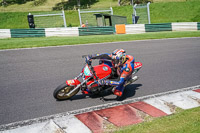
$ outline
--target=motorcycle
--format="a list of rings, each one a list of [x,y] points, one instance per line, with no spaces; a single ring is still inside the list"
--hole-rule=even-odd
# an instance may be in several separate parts
[[[91,62],[87,60],[87,56],[85,55],[86,56],[82,56],[82,58],[85,58],[85,63],[83,68],[81,72],[78,76],[73,79],[68,80],[64,83],[60,85],[54,90],[53,95],[55,99],[60,100],[65,100],[69,99],[75,95],[81,90],[83,94],[99,94],[107,90],[112,90],[113,86],[105,85],[99,86],[98,81],[104,79],[104,80],[109,79],[113,79],[113,80],[118,78],[120,77],[115,75],[117,75],[115,70],[112,68],[112,64],[111,61],[105,60],[101,60],[99,61],[99,65],[93,66],[92,66]],[[134,76],[141,68],[142,67],[142,63],[140,62],[135,62],[134,65],[134,70],[131,76],[126,80],[125,85],[126,86],[132,83],[138,79],[138,76]],[[82,78],[82,81],[79,79]]]

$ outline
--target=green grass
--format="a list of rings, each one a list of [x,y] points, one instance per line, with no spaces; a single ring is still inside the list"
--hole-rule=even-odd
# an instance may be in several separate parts
[[[18,29],[25,28],[29,28],[27,18],[28,12],[0,12],[0,29]]]
[[[199,133],[200,131],[200,107],[196,108],[195,108],[188,110],[180,111],[180,112],[169,116],[158,118],[155,119],[149,122],[145,122],[140,124],[130,126],[120,129],[114,133]]]
[[[136,40],[155,39],[169,38],[188,37],[200,37],[200,31],[189,31],[185,32],[160,32],[154,33],[156,32],[151,33],[137,34],[117,35],[104,35],[88,36],[68,37],[48,37],[28,38],[16,38],[0,39],[0,49],[8,49],[23,48],[40,47],[51,46],[70,45],[80,44],[97,43],[109,42],[128,41]]]
[[[127,22],[128,24],[132,24],[132,18],[133,10],[132,6],[124,6],[122,7],[113,7],[114,12],[113,10],[114,14],[115,15],[126,16],[127,18]]]
[[[172,2],[156,3],[152,3],[150,6],[150,10],[151,22],[153,23],[157,23],[178,22],[200,22],[200,0],[188,0],[190,1],[180,2]],[[19,8],[24,12],[6,12],[2,11],[2,7],[0,7],[0,29],[13,29],[28,28],[27,16],[29,12],[30,11],[25,8],[23,8],[19,6]],[[108,1],[104,0],[100,0],[100,1],[91,6],[91,8],[101,8],[102,6],[107,7],[111,6],[109,5],[114,5],[113,9],[114,11],[114,15],[128,16],[127,17],[128,23],[131,24],[132,22],[132,15],[133,11],[132,6],[123,6],[119,7],[115,5],[114,4],[112,0],[108,0]],[[76,11],[70,11],[66,10],[65,12],[67,25],[72,25],[70,26],[76,27],[80,25],[79,22],[78,12]],[[31,11],[31,13],[35,14],[35,11]],[[37,6],[38,13],[40,8],[38,7]],[[32,9],[31,7],[28,9]],[[41,9],[43,9],[42,6]]]
[[[151,4],[150,8],[151,16],[151,22],[154,23],[172,22],[200,22],[200,1],[188,1],[184,2],[175,2],[161,3],[157,3]]]
[[[99,2],[98,2],[93,5],[91,5],[92,10],[93,9],[100,8],[105,8],[114,7],[118,6],[117,0],[99,0]]]

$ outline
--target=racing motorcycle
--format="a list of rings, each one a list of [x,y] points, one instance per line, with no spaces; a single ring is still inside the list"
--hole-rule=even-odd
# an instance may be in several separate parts
[[[120,77],[115,75],[117,75],[115,70],[112,68],[112,64],[111,61],[105,60],[101,60],[99,61],[99,65],[93,66],[92,66],[91,62],[87,60],[87,56],[85,55],[81,57],[84,58],[85,58],[85,63],[83,68],[81,72],[78,76],[73,79],[68,80],[64,83],[58,86],[54,91],[53,95],[55,99],[60,100],[65,100],[69,99],[75,95],[81,90],[83,94],[100,94],[104,91],[113,89],[113,86],[105,85],[99,86],[98,81],[104,79],[102,80],[110,79],[114,80]],[[138,79],[138,78],[139,77],[134,75],[141,69],[142,65],[142,63],[140,62],[135,62],[134,65],[134,71],[130,77],[126,80],[125,85],[126,86],[132,83]],[[79,79],[83,78],[82,79],[82,80]]]

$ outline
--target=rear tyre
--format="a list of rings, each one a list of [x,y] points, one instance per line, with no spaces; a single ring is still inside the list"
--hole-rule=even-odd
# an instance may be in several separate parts
[[[53,95],[55,99],[60,100],[66,100],[77,94],[80,89],[75,90],[73,93],[68,96],[67,94],[72,91],[75,87],[76,86],[69,86],[65,83],[62,84],[55,89]]]

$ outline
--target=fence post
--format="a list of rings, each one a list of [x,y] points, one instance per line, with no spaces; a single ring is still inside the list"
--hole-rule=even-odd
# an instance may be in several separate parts
[[[63,9],[62,11],[64,24],[64,27],[67,28],[65,16],[65,13]]]
[[[78,9],[79,18],[80,22],[80,27],[82,24],[82,22],[80,13],[80,9]]]
[[[147,3],[147,7],[148,19],[148,23],[151,24],[150,17],[150,9],[149,8],[150,2]]]
[[[111,15],[113,15],[113,11],[112,7],[110,7],[111,11]]]

